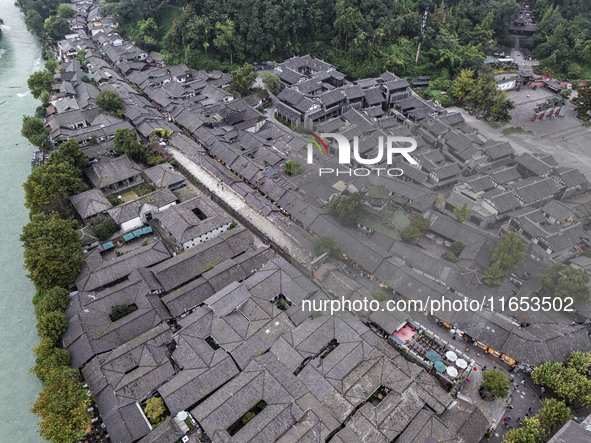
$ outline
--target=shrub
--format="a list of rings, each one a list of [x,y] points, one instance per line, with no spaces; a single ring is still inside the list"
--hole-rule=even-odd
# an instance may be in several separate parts
[[[123,304],[121,305],[116,305],[112,306],[110,316],[111,321],[115,322],[116,321],[132,313],[138,309],[137,305],[133,304]]]
[[[64,313],[56,311],[45,313],[39,316],[37,320],[37,327],[38,335],[42,338],[47,338],[51,340],[55,343],[60,335],[67,329],[67,321]]]
[[[380,302],[389,300],[389,295],[381,291],[372,291],[372,293],[371,293],[374,298],[375,299]]]
[[[457,256],[459,256],[465,247],[465,246],[463,243],[459,242],[452,242],[449,249],[451,252]]]
[[[458,258],[454,252],[450,251],[446,251],[442,256],[442,258],[453,263],[456,263],[458,260]]]
[[[93,228],[93,231],[100,241],[105,241],[118,231],[119,229],[118,225],[111,219],[107,219],[102,222]]]
[[[55,311],[64,312],[68,303],[69,299],[69,291],[63,288],[58,287],[54,287],[46,292],[40,301],[39,300],[35,307],[35,312],[37,316],[47,313]]]

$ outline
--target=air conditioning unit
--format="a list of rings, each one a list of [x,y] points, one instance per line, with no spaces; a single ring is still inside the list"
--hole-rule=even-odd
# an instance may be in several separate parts
[[[182,437],[181,441],[184,443],[190,442],[189,441],[189,437],[185,435],[185,436]]]

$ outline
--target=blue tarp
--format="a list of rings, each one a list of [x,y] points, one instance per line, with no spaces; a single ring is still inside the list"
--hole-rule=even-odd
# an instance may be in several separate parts
[[[429,360],[435,363],[436,362],[437,362],[441,359],[441,355],[440,355],[433,350],[430,350],[426,355],[425,357]]]
[[[142,235],[145,235],[153,232],[153,231],[152,227],[148,226],[149,227],[143,227],[145,228],[141,229],[142,233]]]
[[[123,236],[124,241],[128,242],[129,241],[135,238],[134,234],[132,233],[128,233]]]
[[[446,370],[446,367],[442,362],[438,361],[434,364],[434,368],[439,372],[442,372]]]
[[[102,243],[103,250],[107,250],[113,248],[114,246],[115,245],[111,242],[107,242],[103,244]]]
[[[400,345],[404,345],[404,342],[394,335],[392,333],[389,338],[397,344]]]
[[[138,229],[134,231],[130,234],[133,234],[134,237],[140,237],[142,234],[142,229]]]

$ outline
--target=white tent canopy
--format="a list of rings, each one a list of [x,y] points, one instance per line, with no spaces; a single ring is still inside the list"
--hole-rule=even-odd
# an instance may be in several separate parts
[[[467,367],[468,365],[466,361],[465,360],[460,358],[455,362],[456,366],[462,369],[468,368]]]
[[[448,360],[454,362],[456,361],[458,357],[457,356],[454,351],[447,351],[445,355]]]
[[[447,374],[453,378],[457,377],[458,376],[458,372],[456,368],[452,366],[448,366],[446,369]]]

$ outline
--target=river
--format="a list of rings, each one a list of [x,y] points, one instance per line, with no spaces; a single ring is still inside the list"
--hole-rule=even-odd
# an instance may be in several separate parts
[[[26,82],[29,75],[43,66],[40,56],[40,46],[34,37],[25,28],[23,15],[14,5],[14,0],[0,0],[0,16],[4,21],[0,43],[0,209],[0,314],[0,442],[32,442],[43,441],[36,433],[38,419],[29,410],[42,385],[33,374],[28,374],[28,369],[35,364],[31,350],[38,342],[31,299],[34,293],[34,286],[26,277],[26,272],[23,268],[23,251],[19,239],[22,226],[28,222],[28,212],[24,206],[24,192],[21,185],[30,173],[33,146],[19,134],[23,115],[33,115],[39,103],[29,94]]]

